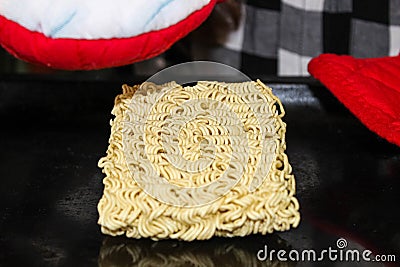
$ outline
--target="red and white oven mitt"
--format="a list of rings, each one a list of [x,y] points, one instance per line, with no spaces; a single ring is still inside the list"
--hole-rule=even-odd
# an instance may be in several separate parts
[[[208,16],[218,0],[111,0],[0,0],[0,44],[13,55],[28,62],[36,63],[57,69],[76,70],[85,70],[98,69],[125,65],[153,57],[163,52],[180,39],[200,25]]]

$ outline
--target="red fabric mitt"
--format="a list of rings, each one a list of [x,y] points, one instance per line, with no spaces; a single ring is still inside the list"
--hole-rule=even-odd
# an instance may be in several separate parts
[[[364,124],[371,130],[380,136],[397,145],[400,146],[400,56],[377,58],[359,59],[349,56],[340,56],[332,54],[323,54],[313,59],[312,59],[308,66],[308,70],[312,76],[319,80]]]

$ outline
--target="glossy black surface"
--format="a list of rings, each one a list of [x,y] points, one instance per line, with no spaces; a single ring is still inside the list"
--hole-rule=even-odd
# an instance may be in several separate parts
[[[3,79],[0,83],[0,182],[0,266],[142,266],[213,266],[287,266],[318,266],[322,263],[300,262],[260,262],[255,255],[266,245],[271,249],[312,249],[336,248],[336,241],[340,236],[348,240],[348,248],[368,249],[378,254],[395,254],[399,264],[400,238],[400,148],[390,144],[369,131],[352,115],[323,87],[315,85],[280,83],[270,84],[285,106],[287,127],[287,151],[297,182],[297,196],[301,205],[302,220],[298,229],[266,236],[251,236],[243,238],[214,238],[208,241],[187,243],[174,241],[129,240],[125,238],[112,238],[102,235],[97,224],[97,203],[102,193],[102,174],[97,165],[98,159],[105,154],[110,133],[109,124],[114,97],[120,92],[120,82],[24,78],[26,79]],[[363,262],[333,262],[325,261],[323,266],[370,266]],[[397,263],[384,263],[395,267]]]

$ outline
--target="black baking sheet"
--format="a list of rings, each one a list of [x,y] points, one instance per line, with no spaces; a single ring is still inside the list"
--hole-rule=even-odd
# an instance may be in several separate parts
[[[257,252],[267,245],[269,249],[323,249],[330,246],[335,247],[338,238],[344,238],[350,247],[372,250],[374,254],[396,254],[399,261],[400,241],[400,217],[399,213],[400,193],[400,149],[373,134],[363,125],[330,94],[328,90],[315,82],[264,80],[282,100],[287,113],[284,119],[287,124],[287,151],[297,182],[297,197],[300,201],[302,218],[300,226],[287,232],[263,236],[259,235],[240,238],[216,238],[188,243],[175,241],[130,240],[126,238],[112,238],[101,234],[97,221],[97,204],[103,189],[102,181],[103,175],[97,165],[98,159],[104,155],[107,148],[110,131],[109,122],[114,99],[124,81],[92,81],[27,77],[23,79],[4,79],[0,81],[0,207],[0,266],[138,266],[145,263],[162,266],[208,266],[251,266],[270,266],[271,262],[263,262],[257,259]],[[274,262],[280,266],[318,266],[318,264],[304,265],[294,262]],[[325,266],[354,266],[348,263],[326,262]],[[369,266],[365,263],[356,266]]]

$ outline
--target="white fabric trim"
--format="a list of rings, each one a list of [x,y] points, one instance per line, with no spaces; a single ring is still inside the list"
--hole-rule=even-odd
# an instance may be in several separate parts
[[[283,0],[282,2],[293,7],[303,10],[310,11],[323,11],[324,7],[324,0]]]
[[[56,38],[71,38],[82,39],[119,38],[130,37],[155,30],[159,30],[173,25],[182,20],[195,11],[200,9],[210,2],[210,0],[197,0],[193,1],[185,0],[113,0],[109,1],[103,0],[0,0],[0,14],[9,19],[32,31],[38,31],[49,37]]]
[[[390,48],[389,55],[391,56],[395,56],[399,55],[400,51],[400,26],[395,26],[393,25],[389,27],[389,31],[390,37],[389,35],[390,41]]]
[[[313,58],[305,56],[301,56],[297,54],[287,50],[280,48],[279,47],[278,54],[278,76],[309,76],[308,69],[308,65],[309,61]]]

